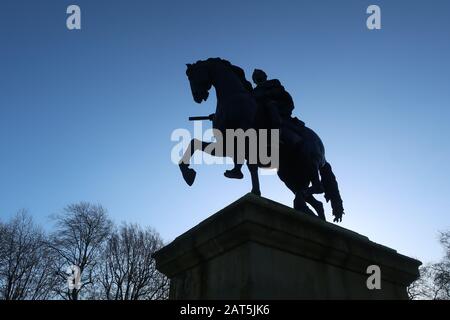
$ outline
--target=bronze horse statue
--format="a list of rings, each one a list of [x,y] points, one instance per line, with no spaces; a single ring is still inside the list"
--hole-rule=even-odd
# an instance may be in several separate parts
[[[195,102],[200,103],[208,99],[210,88],[214,86],[217,98],[217,105],[215,114],[211,119],[213,123],[213,128],[224,134],[226,129],[257,129],[270,127],[269,115],[265,108],[258,105],[252,95],[253,86],[247,81],[243,70],[227,61],[219,58],[211,58],[206,60],[187,65],[186,74],[189,80],[193,98]],[[313,130],[305,126],[301,130],[301,137],[303,142],[301,148],[294,148],[283,143],[279,143],[279,161],[277,173],[279,177],[295,195],[294,208],[307,214],[316,216],[306,203],[310,204],[321,219],[325,220],[323,204],[313,196],[317,193],[325,193],[326,200],[331,202],[335,222],[340,222],[344,213],[342,201],[335,176],[330,165],[326,160],[324,147],[320,138]],[[215,156],[235,157],[235,154],[230,154],[226,148],[220,152],[210,146],[216,142],[206,142],[192,139],[180,162],[180,169],[184,179],[188,185],[192,185],[195,179],[196,172],[189,165],[189,161],[195,151],[199,150]],[[261,195],[258,174],[258,167],[268,167],[263,163],[250,164],[248,160],[249,156],[246,152],[247,165],[251,175],[252,185],[252,193]],[[319,173],[322,190],[315,190],[308,186],[319,178]]]

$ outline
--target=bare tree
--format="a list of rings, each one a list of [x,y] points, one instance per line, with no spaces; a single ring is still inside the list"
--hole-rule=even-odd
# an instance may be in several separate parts
[[[104,255],[101,276],[101,281],[103,288],[104,299],[113,300],[145,300],[167,299],[168,295],[168,286],[169,282],[167,278],[156,270],[155,262],[151,255],[164,245],[158,233],[150,228],[143,230],[139,226],[130,224],[123,224],[112,235],[108,241]]]
[[[0,224],[0,298],[7,300],[22,300],[26,299],[33,300],[50,298],[51,289],[55,283],[55,278],[50,269],[50,256],[45,245],[46,241],[46,237],[43,231],[34,224],[31,217],[27,214],[25,210],[21,210],[9,223]]]
[[[64,210],[63,214],[57,215],[54,219],[56,223],[56,229],[52,234],[48,243],[49,248],[55,258],[52,268],[59,279],[58,285],[54,288],[57,295],[64,299],[75,300],[85,297],[90,299],[94,298],[95,286],[98,281],[98,274],[101,258],[105,247],[106,241],[110,235],[113,225],[107,214],[106,210],[100,205],[95,205],[85,202],[69,205]],[[81,287],[76,287],[69,289],[67,282],[67,268],[71,266],[75,266],[79,268],[81,275]]]
[[[439,263],[432,263],[425,265],[420,268],[420,278],[411,285],[408,289],[408,294],[411,299],[432,300],[450,300],[450,230],[440,233],[440,242],[445,251],[445,256]]]
[[[105,209],[101,206],[83,202],[67,206],[61,214],[54,216],[55,230],[48,236],[34,224],[30,216],[24,211],[20,212],[8,223],[0,223],[0,299],[66,299],[70,300],[87,299],[114,299],[119,300],[168,299],[169,280],[156,270],[155,262],[151,255],[164,245],[157,232],[150,228],[143,229],[136,225],[124,224],[113,231],[113,224],[108,217]],[[70,266],[78,266],[81,276],[81,287],[69,288],[67,271]]]

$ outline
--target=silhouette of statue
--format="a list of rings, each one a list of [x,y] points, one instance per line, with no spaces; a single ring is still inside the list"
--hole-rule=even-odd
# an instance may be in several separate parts
[[[195,102],[200,103],[208,99],[210,89],[214,85],[217,98],[216,112],[207,118],[213,121],[213,128],[219,130],[222,134],[227,129],[237,129],[280,128],[282,137],[279,146],[279,164],[277,172],[278,176],[295,195],[294,208],[307,214],[315,216],[314,212],[310,210],[306,203],[310,204],[321,219],[325,220],[323,204],[315,198],[314,194],[325,193],[326,200],[331,202],[335,222],[340,222],[344,213],[341,197],[335,176],[330,165],[326,160],[324,147],[318,135],[299,120],[291,117],[292,110],[294,106],[289,94],[280,88],[281,84],[276,80],[267,81],[261,72],[256,71],[253,78],[257,86],[254,91],[252,86],[246,79],[243,70],[227,61],[219,58],[211,58],[206,60],[187,65],[186,73],[189,79],[193,98]],[[215,156],[227,156],[235,158],[235,154],[227,154],[226,147],[217,154],[216,148],[209,147],[216,142],[208,142],[192,139],[180,162],[179,166],[184,179],[188,185],[192,185],[195,179],[196,173],[189,165],[190,159],[196,150],[200,150]],[[258,167],[268,167],[262,163],[250,164],[246,153],[247,165],[251,175],[252,185],[252,193],[260,195]],[[282,93],[283,98],[259,100],[259,90],[265,98]]]
[[[292,147],[300,148],[302,128],[305,125],[303,121],[291,117],[294,105],[291,95],[287,92],[278,79],[267,80],[267,75],[263,70],[255,69],[252,76],[253,81],[256,85],[253,91],[253,96],[258,104],[258,108],[264,108],[270,120],[269,127],[281,130],[280,142]],[[241,171],[242,164],[235,163],[234,169],[226,171],[224,175],[229,178],[242,179],[243,175]],[[320,192],[320,182],[313,188]]]

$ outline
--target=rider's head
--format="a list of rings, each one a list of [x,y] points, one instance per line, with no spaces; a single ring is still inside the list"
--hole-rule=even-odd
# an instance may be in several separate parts
[[[255,69],[252,75],[253,82],[257,85],[264,83],[267,79],[267,77],[266,73],[262,70],[258,69]]]

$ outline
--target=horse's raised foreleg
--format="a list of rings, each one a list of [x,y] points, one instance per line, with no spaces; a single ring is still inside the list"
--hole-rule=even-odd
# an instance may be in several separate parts
[[[179,163],[179,166],[182,173],[184,179],[186,183],[190,186],[194,183],[196,175],[195,169],[189,168],[190,160],[195,152],[197,150],[201,151],[205,151],[208,146],[212,144],[211,142],[204,142],[200,140],[196,139],[192,139],[189,144],[189,145]],[[216,154],[213,147],[209,153],[214,156]]]
[[[249,164],[247,161],[247,166],[250,172],[251,176],[252,184],[252,188],[251,192],[256,195],[260,196],[261,194],[259,181],[258,172],[258,166],[255,164]]]

